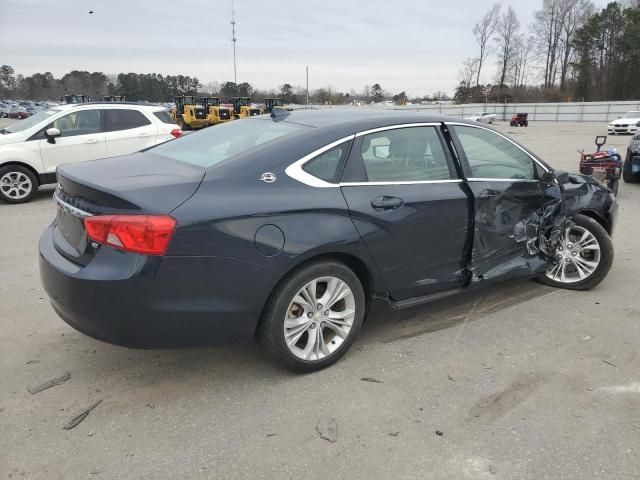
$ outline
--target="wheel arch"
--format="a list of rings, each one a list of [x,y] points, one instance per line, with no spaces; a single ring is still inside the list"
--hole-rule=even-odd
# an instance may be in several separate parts
[[[274,292],[294,273],[310,264],[323,261],[336,261],[343,264],[352,270],[359,280],[364,290],[366,306],[366,311],[368,311],[376,292],[380,287],[376,288],[376,279],[371,267],[367,265],[365,261],[353,254],[341,252],[323,252],[307,258],[296,264],[279,279],[269,292],[262,307],[259,319],[256,325],[256,334],[263,319],[264,312]]]
[[[9,166],[19,166],[27,169],[31,171],[35,176],[38,182],[38,186],[42,185],[42,181],[40,177],[40,175],[34,167],[27,163],[19,161],[8,161],[1,164],[0,163],[0,168],[3,168]]]
[[[607,232],[611,236],[611,222],[609,221],[596,211],[590,210],[581,210],[575,214],[583,215],[592,219],[599,223]]]

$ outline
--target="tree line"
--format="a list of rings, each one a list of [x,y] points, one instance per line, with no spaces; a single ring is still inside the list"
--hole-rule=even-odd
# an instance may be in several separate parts
[[[303,104],[307,103],[307,92],[303,87],[285,83],[274,89],[263,90],[255,88],[248,82],[236,83],[230,81],[201,83],[197,76],[126,73],[111,75],[100,72],[72,71],[57,79],[50,72],[38,73],[28,76],[18,75],[10,65],[1,65],[0,70],[0,98],[40,100],[60,100],[67,94],[84,94],[96,100],[108,95],[120,95],[131,101],[168,102],[178,95],[217,96],[226,101],[234,97],[250,97],[257,102],[262,102],[266,98],[282,97],[286,103]],[[347,104],[355,102],[381,102],[385,100],[392,100],[399,104],[405,103],[410,100],[405,91],[395,94],[384,90],[378,82],[370,86],[366,86],[360,91],[341,92],[329,87],[318,88],[309,92],[309,104]],[[441,91],[433,94],[411,99],[415,102],[448,99],[447,95]]]
[[[614,1],[598,12],[591,0],[542,0],[541,8],[535,12],[534,21],[529,28],[523,28],[512,7],[503,8],[501,2],[492,5],[474,25],[473,34],[477,44],[477,54],[464,60],[454,98],[459,103],[510,102],[627,100],[640,98],[640,0]],[[497,67],[494,77],[490,82],[481,83],[483,69],[493,57]]]

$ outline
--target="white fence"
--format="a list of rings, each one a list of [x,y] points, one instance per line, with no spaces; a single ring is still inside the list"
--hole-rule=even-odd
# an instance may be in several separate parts
[[[454,105],[450,104],[428,105],[413,105],[401,107],[385,106],[381,104],[357,107],[343,106],[313,106],[317,108],[378,108],[413,111],[463,118],[481,112],[495,113],[497,121],[509,121],[514,113],[528,113],[530,121],[598,122],[608,122],[617,118],[630,111],[640,111],[640,101],[626,101],[624,102],[590,102],[560,103],[524,103],[502,104],[474,104]]]
[[[498,121],[508,121],[516,113],[529,113],[529,121],[557,121],[580,122],[607,122],[615,119],[632,110],[640,111],[640,100],[630,102],[587,102],[565,103],[541,103],[487,104],[447,105],[405,107],[402,109],[408,109],[462,118],[476,113],[483,112],[495,113]]]

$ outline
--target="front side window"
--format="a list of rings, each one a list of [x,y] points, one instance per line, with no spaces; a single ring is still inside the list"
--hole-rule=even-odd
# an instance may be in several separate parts
[[[363,136],[359,151],[364,167],[365,182],[400,182],[448,180],[453,178],[452,170],[435,127],[411,127],[387,130]]]
[[[530,156],[514,144],[498,134],[486,129],[456,125],[454,129],[466,156],[468,165],[465,166],[466,173],[469,178],[529,180],[538,178],[534,162]]]
[[[105,124],[107,132],[132,129],[145,126],[151,123],[141,111],[130,109],[107,109],[104,111],[105,117]]]
[[[98,109],[82,110],[70,113],[59,118],[50,124],[47,128],[57,128],[61,133],[61,137],[66,137],[91,134],[99,133],[101,130],[101,117],[99,108]]]

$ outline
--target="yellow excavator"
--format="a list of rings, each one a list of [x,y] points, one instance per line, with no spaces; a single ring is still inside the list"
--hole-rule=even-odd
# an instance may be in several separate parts
[[[284,102],[282,98],[265,98],[264,103],[265,101],[265,113],[270,114],[274,108],[284,108]]]
[[[250,97],[234,97],[232,101],[235,119],[240,119],[258,115],[262,113],[260,109],[251,105],[251,101]]]
[[[199,103],[193,96],[179,96],[174,98],[175,108],[171,110],[170,115],[179,127],[184,130],[197,129],[203,128],[209,126],[209,122],[208,113],[204,106]]]
[[[233,112],[231,108],[221,105],[221,100],[217,97],[203,97],[199,99],[201,104],[208,113],[209,125],[215,125],[233,120]]]

